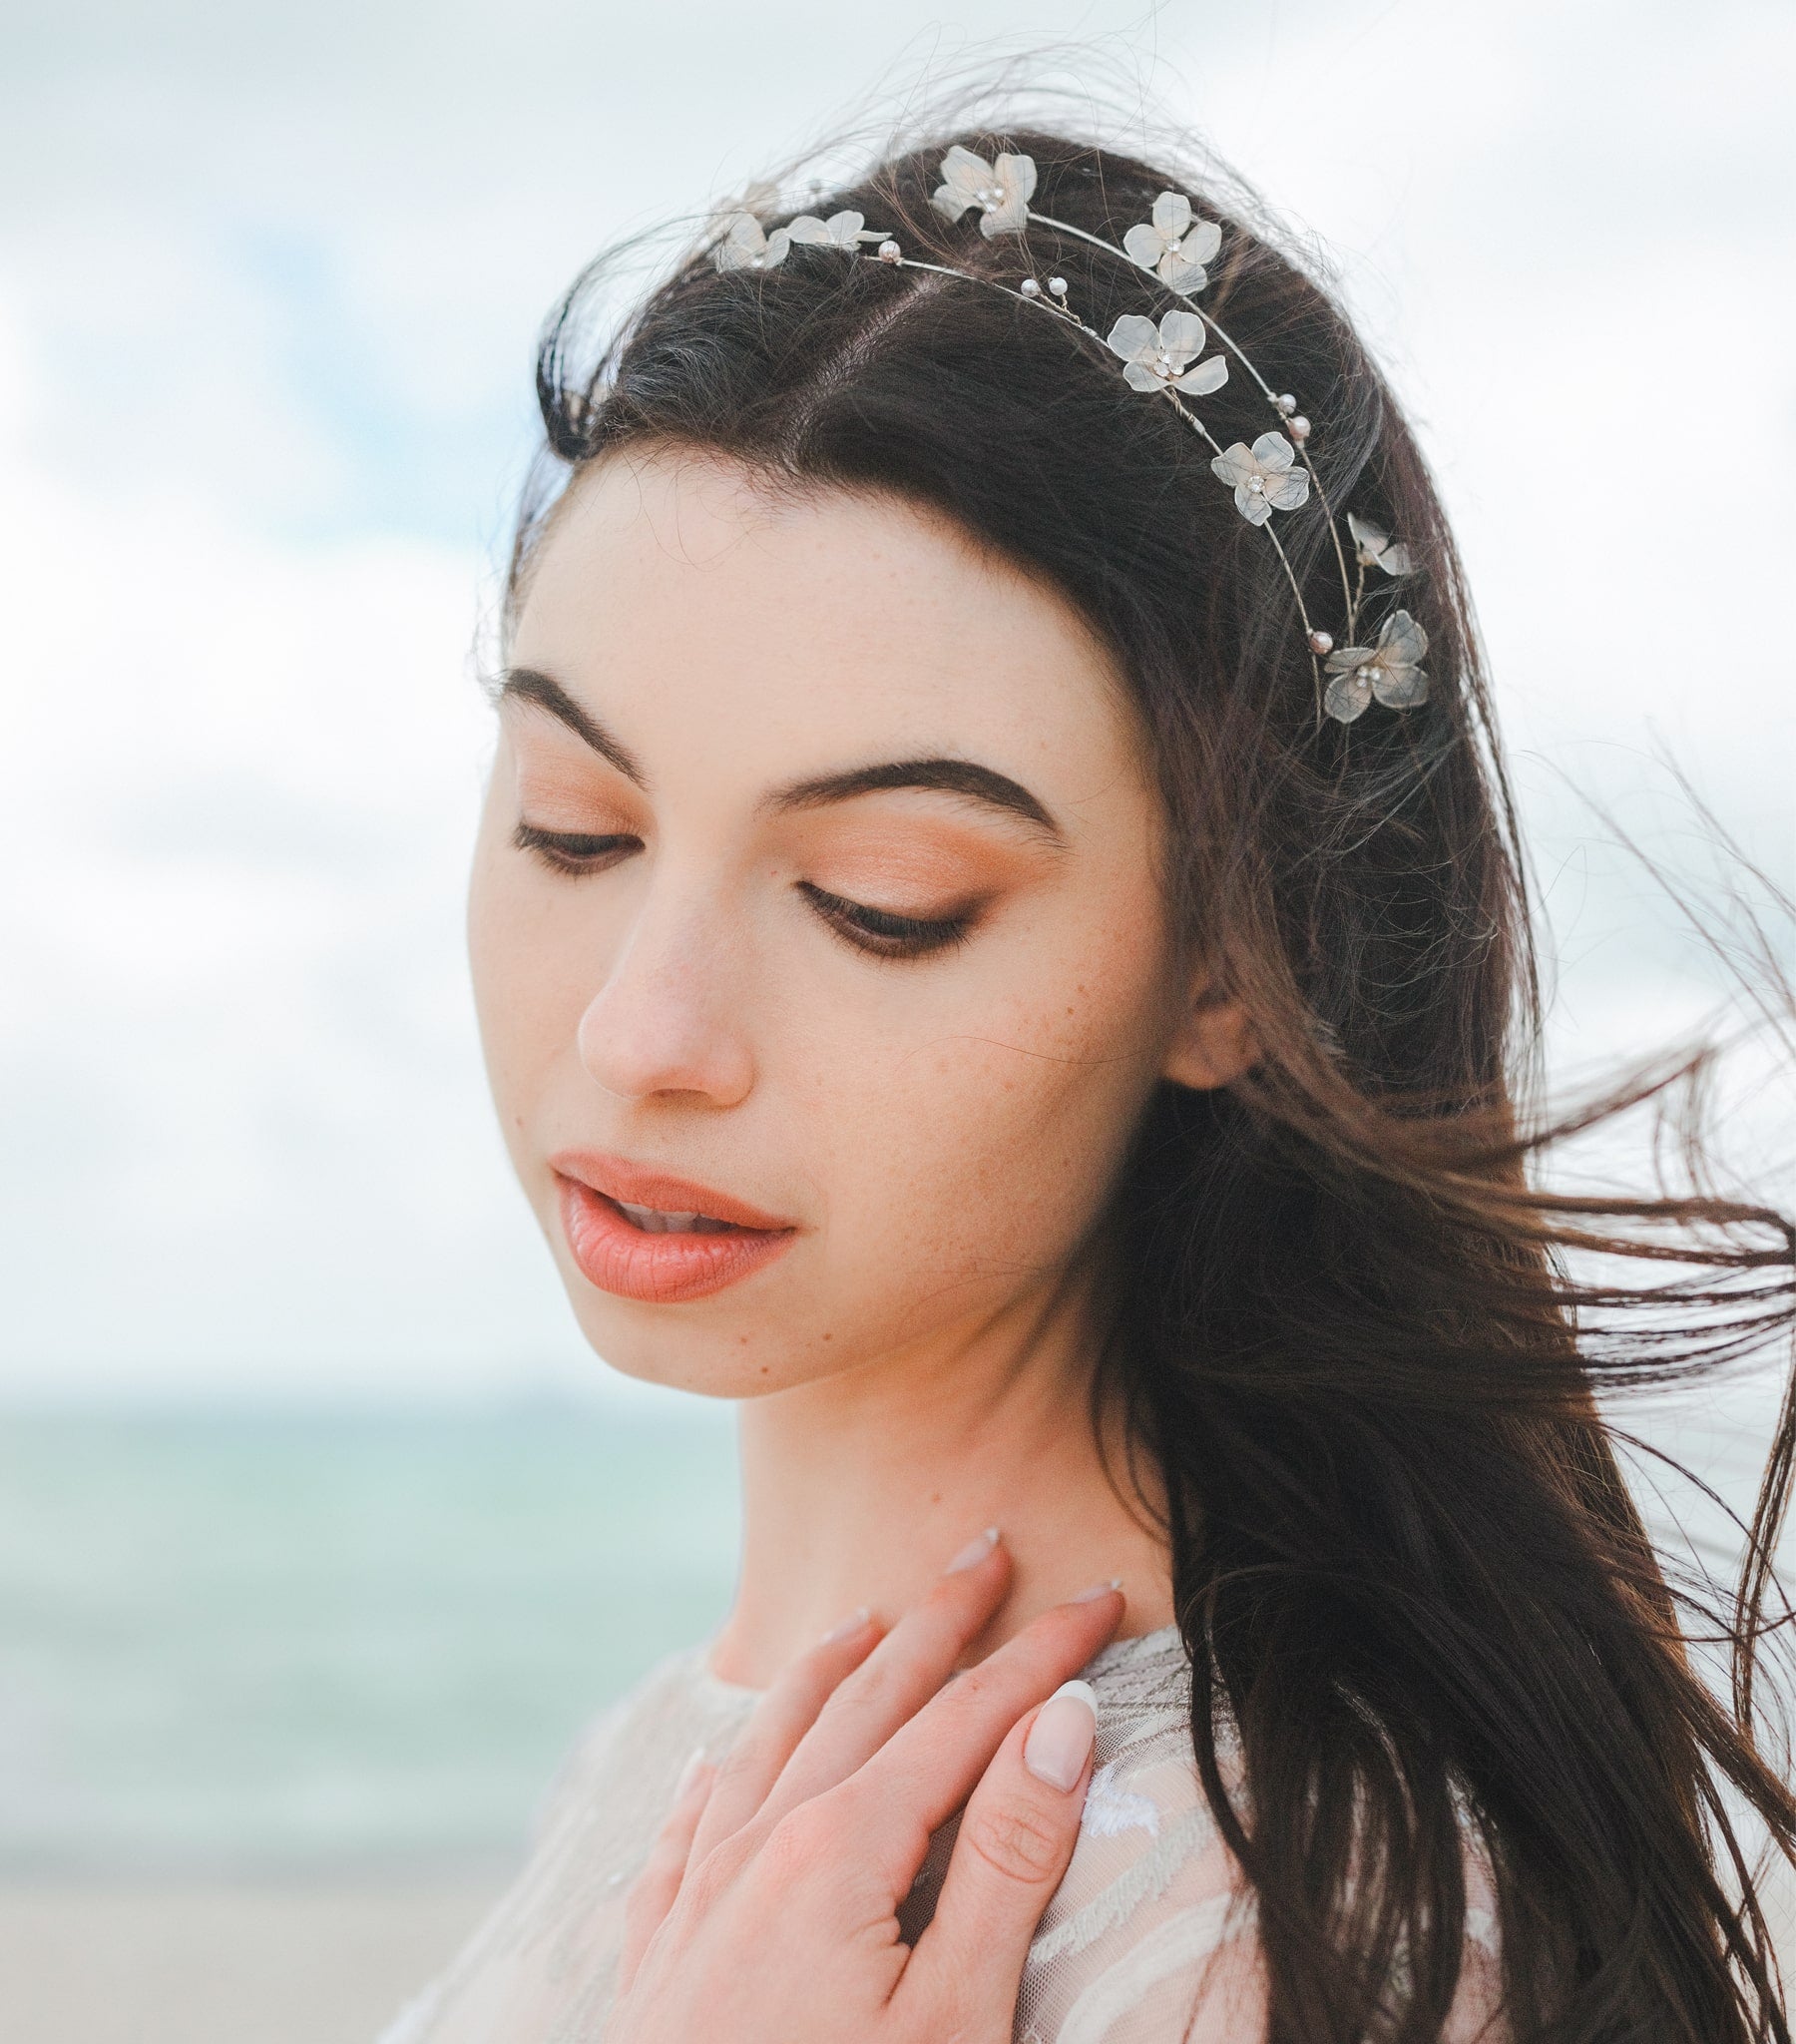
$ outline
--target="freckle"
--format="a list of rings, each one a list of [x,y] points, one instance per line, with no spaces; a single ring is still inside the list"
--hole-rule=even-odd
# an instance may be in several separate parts
[[[744,1333],[737,1338],[741,1345],[747,1345],[750,1336]]]
[[[823,1341],[830,1341],[833,1337],[831,1331],[824,1331],[821,1337]]]
[[[759,1373],[764,1374],[769,1373],[769,1366],[764,1364],[759,1367]]]
[[[933,1504],[939,1504],[942,1500],[942,1495],[940,1492],[932,1493],[930,1502]]]

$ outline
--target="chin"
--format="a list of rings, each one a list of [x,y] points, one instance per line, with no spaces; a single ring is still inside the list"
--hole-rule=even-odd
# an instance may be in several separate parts
[[[575,1316],[588,1343],[605,1365],[627,1378],[703,1397],[739,1400],[781,1390],[818,1373],[794,1367],[794,1343],[789,1335],[780,1339],[759,1320],[717,1311],[716,1301],[698,1301],[685,1305],[649,1304],[600,1294],[578,1273],[566,1274]]]

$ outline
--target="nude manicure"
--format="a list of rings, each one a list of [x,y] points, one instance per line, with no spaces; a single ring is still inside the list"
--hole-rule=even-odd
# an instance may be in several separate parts
[[[845,1641],[859,1632],[869,1623],[870,1609],[863,1605],[822,1635],[819,1644],[825,1646]]]
[[[999,1529],[995,1526],[986,1529],[956,1554],[946,1567],[945,1573],[957,1573],[973,1567],[986,1559],[996,1546],[1000,1538]]]
[[[1028,1770],[1040,1780],[1065,1793],[1077,1787],[1093,1751],[1096,1733],[1096,1695],[1091,1685],[1078,1679],[1063,1684],[1041,1709],[1026,1739],[1022,1757]]]
[[[1076,1603],[1094,1601],[1101,1597],[1120,1591],[1122,1587],[1122,1578],[1112,1578],[1107,1581],[1096,1584],[1074,1596],[1069,1601]]]

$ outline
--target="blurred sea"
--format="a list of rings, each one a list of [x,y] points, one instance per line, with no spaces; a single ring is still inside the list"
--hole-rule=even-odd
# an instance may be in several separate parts
[[[58,1873],[218,1877],[422,1870],[484,1872],[516,1854],[555,1768],[584,1722],[661,1655],[704,1637],[725,1614],[733,1576],[738,1483],[727,1410],[693,1404],[689,1420],[582,1407],[471,1411],[159,1413],[137,1416],[0,1416],[0,1878]],[[1620,1412],[1747,1511],[1775,1408],[1775,1386],[1762,1380]],[[1668,1538],[1678,1525],[1699,1559],[1725,1569],[1737,1545],[1721,1510],[1638,1464],[1643,1503]]]
[[[518,1848],[537,1801],[581,1724],[660,1655],[704,1636],[726,1612],[734,1566],[737,1484],[728,1415],[696,1409],[689,1424],[581,1408],[476,1413],[163,1413],[136,1417],[0,1416],[0,1874],[107,1871],[204,1875],[492,1864]]]

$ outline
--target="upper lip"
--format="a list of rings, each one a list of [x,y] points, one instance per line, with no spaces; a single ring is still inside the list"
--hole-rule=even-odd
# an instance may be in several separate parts
[[[570,1151],[549,1158],[551,1169],[617,1202],[672,1213],[693,1213],[746,1228],[774,1232],[786,1231],[794,1225],[711,1187],[668,1173],[662,1169],[603,1153]]]

